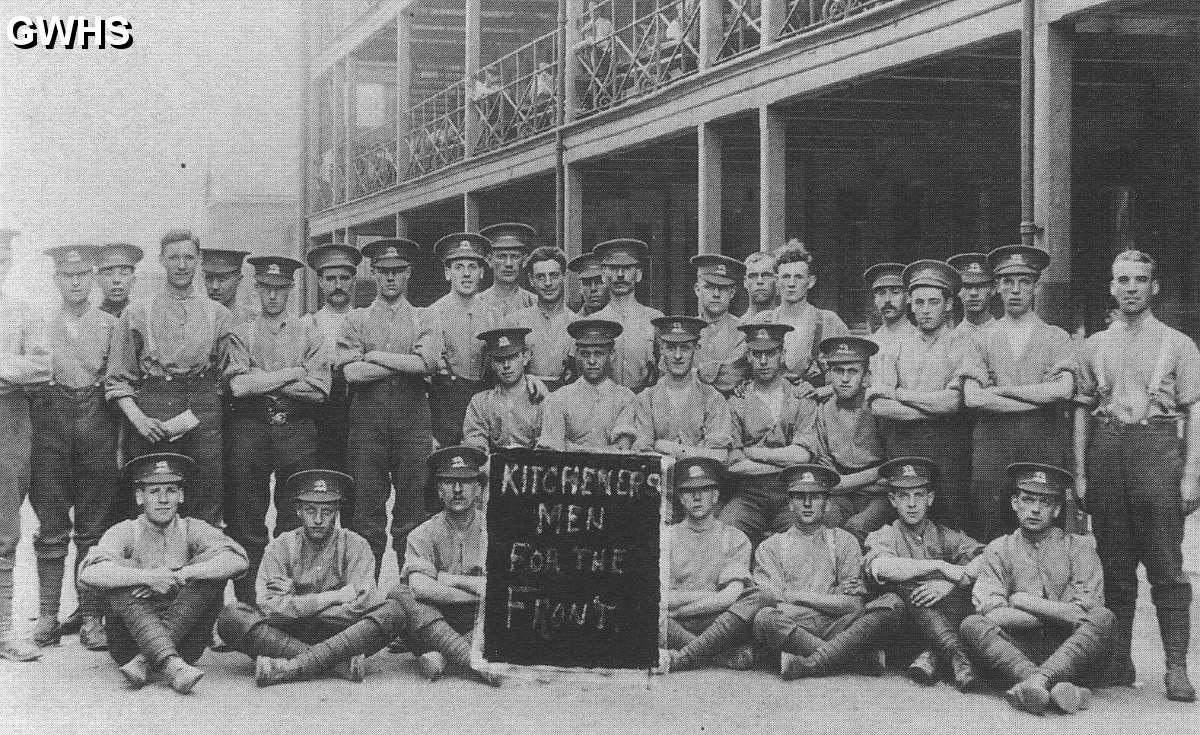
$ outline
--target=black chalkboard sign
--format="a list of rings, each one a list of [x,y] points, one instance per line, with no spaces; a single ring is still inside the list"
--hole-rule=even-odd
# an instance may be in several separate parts
[[[492,453],[487,511],[487,590],[484,605],[483,657],[490,662],[568,667],[648,669],[658,664],[660,491],[663,475],[659,456],[627,454],[595,454],[506,448]]]

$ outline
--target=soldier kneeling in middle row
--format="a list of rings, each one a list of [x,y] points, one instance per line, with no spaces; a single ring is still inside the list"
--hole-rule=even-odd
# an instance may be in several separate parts
[[[685,670],[724,657],[724,666],[736,669],[747,669],[754,665],[754,655],[749,647],[754,617],[767,601],[761,591],[754,587],[750,571],[751,546],[748,537],[741,531],[718,520],[714,515],[723,469],[720,462],[705,456],[681,459],[675,466],[676,490],[685,513],[685,519],[667,530],[671,571],[665,643],[668,649],[668,671]]]
[[[376,587],[374,555],[364,537],[336,525],[341,501],[353,490],[353,479],[347,475],[333,470],[308,470],[293,474],[287,481],[286,493],[292,496],[302,527],[279,535],[267,547],[258,570],[255,587],[258,608],[240,601],[225,607],[218,620],[218,630],[225,643],[255,659],[256,682],[261,686],[314,677],[330,671],[345,679],[361,682],[365,674],[365,657],[382,649],[403,626],[404,612],[396,601],[384,599]]]
[[[864,603],[866,594],[861,575],[862,556],[858,541],[846,530],[823,525],[826,502],[840,478],[836,472],[822,465],[802,464],[784,470],[783,479],[789,495],[794,527],[766,539],[756,550],[755,582],[778,599],[778,605],[760,610],[753,623],[754,638],[762,653],[780,653],[780,673],[784,679],[829,675],[861,661],[863,673],[882,674],[878,658],[879,641],[899,619],[904,604],[894,592]]]

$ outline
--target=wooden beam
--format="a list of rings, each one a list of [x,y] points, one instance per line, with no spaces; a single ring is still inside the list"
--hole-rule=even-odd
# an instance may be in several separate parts
[[[786,127],[783,113],[770,106],[764,105],[759,108],[760,152],[759,170],[760,174],[760,237],[759,242],[761,250],[773,250],[783,245],[786,239],[785,227],[786,221]]]
[[[697,126],[698,215],[697,220],[698,227],[697,246],[699,253],[720,253],[722,245],[722,141],[720,133],[713,129],[711,122]]]
[[[383,28],[400,12],[407,12],[415,0],[381,0],[364,15],[351,24],[316,55],[310,69],[310,78],[315,79],[330,69],[355,49],[361,46],[376,33]]]
[[[716,59],[721,47],[723,36],[723,11],[727,0],[700,0],[699,13],[699,68],[703,70],[712,66]]]
[[[765,49],[777,42],[787,14],[787,0],[762,0],[761,4],[760,21],[761,32],[760,37],[760,48]]]
[[[573,258],[579,255],[584,251],[583,233],[583,212],[584,202],[583,198],[584,172],[582,167],[578,165],[566,165],[565,172],[564,241],[561,245],[569,258]]]
[[[394,236],[398,238],[403,238],[408,237],[409,228],[408,225],[408,219],[404,213],[399,213],[399,212],[394,215]]]
[[[1072,183],[1073,31],[1069,23],[1054,24],[1038,23],[1034,36],[1034,72],[1035,76],[1034,133],[1034,220],[1042,229],[1041,244],[1051,254],[1050,264],[1041,278],[1042,295],[1036,306],[1046,321],[1071,329],[1075,321],[1071,299]]]

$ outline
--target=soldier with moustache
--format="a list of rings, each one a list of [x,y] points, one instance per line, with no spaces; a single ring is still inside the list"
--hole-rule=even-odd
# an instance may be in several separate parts
[[[644,242],[629,238],[619,238],[596,244],[592,253],[601,261],[610,302],[595,314],[595,318],[615,322],[622,325],[622,330],[616,341],[613,360],[613,380],[637,394],[656,381],[658,372],[655,329],[652,320],[663,316],[662,311],[640,304],[637,299],[636,288],[643,278],[645,270],[649,265],[649,248]]]
[[[699,316],[708,323],[702,331],[696,358],[696,371],[700,380],[714,387],[724,396],[729,397],[743,381],[748,370],[745,352],[745,334],[738,330],[739,320],[729,309],[743,275],[743,265],[735,259],[715,254],[701,254],[692,257],[689,262],[698,270],[694,287],[699,305]]]
[[[595,319],[577,319],[568,325],[568,332],[574,339],[574,351],[580,377],[548,395],[543,407],[541,435],[538,440],[538,446],[559,451],[624,451],[631,448],[635,435],[636,397],[631,390],[614,382],[611,377],[615,342],[622,330],[621,325],[611,321]]]
[[[129,243],[115,242],[101,245],[98,258],[97,279],[103,299],[98,308],[118,318],[128,304],[136,281],[135,268],[144,256],[142,249]]]
[[[243,276],[242,270],[244,259],[249,253],[245,251],[225,249],[201,248],[201,254],[205,285],[209,298],[219,303],[231,312],[234,326],[250,322],[257,314],[239,303],[237,296]]]
[[[962,284],[958,294],[963,306],[963,318],[955,330],[962,336],[971,337],[977,335],[979,331],[991,324],[995,319],[991,312],[991,302],[996,292],[996,288],[989,256],[982,253],[963,253],[949,257],[946,262],[958,271]]]
[[[482,332],[477,338],[485,345],[484,351],[497,384],[493,388],[480,392],[473,396],[467,409],[462,430],[464,446],[471,446],[488,453],[497,448],[514,447],[532,448],[536,445],[541,432],[543,399],[539,390],[525,373],[531,357],[527,341],[530,329],[522,327],[509,327]]]
[[[274,475],[275,536],[298,525],[293,500],[283,488],[288,477],[316,466],[317,437],[311,409],[325,401],[332,381],[324,338],[312,318],[288,315],[287,308],[296,272],[305,268],[301,262],[284,256],[261,256],[248,259],[255,272],[255,288],[261,305],[261,316],[234,328],[226,368],[232,399],[226,434],[228,441],[226,521],[229,535],[246,550],[249,561],[249,573],[233,584],[239,601],[254,601],[254,579],[269,538],[265,518],[272,500],[272,479]]]
[[[863,273],[863,279],[872,294],[874,308],[880,319],[881,325],[869,336],[881,349],[886,347],[899,338],[914,334],[916,329],[908,317],[908,295],[902,275],[904,268],[904,264],[889,262],[874,264]]]
[[[480,302],[496,311],[502,319],[522,309],[533,306],[536,302],[534,294],[518,285],[525,256],[530,250],[537,230],[524,223],[499,223],[484,228],[478,233],[490,242],[491,249],[487,262],[492,272],[493,282],[491,286],[480,293]]]
[[[432,388],[429,398],[433,421],[433,435],[440,446],[452,446],[461,443],[465,413],[472,396],[486,388],[486,358],[477,335],[500,326],[502,319],[498,305],[487,303],[478,291],[482,281],[484,264],[490,256],[491,243],[480,234],[463,232],[446,235],[435,244],[435,254],[443,263],[445,275],[451,286],[450,292],[422,311],[431,326],[438,329],[443,351],[440,368],[432,377]]]
[[[567,264],[566,255],[557,248],[544,246],[535,249],[525,259],[523,269],[526,278],[537,297],[537,304],[515,312],[506,318],[505,326],[529,329],[525,340],[529,353],[528,373],[538,378],[550,392],[563,385],[564,378],[569,376],[572,341],[566,327],[577,317],[566,305],[565,277]]]
[[[89,301],[100,249],[84,245],[53,248],[45,252],[55,263],[54,281],[62,301],[48,322],[47,331],[52,370],[48,381],[29,389],[32,427],[31,481],[28,497],[40,524],[34,540],[39,590],[39,614],[33,641],[42,646],[58,644],[60,637],[75,625],[59,626],[58,616],[68,548],[73,534],[77,553],[75,569],[77,580],[79,565],[112,523],[112,502],[119,492],[120,480],[116,454],[118,416],[104,398],[104,380],[111,336],[118,320]],[[107,646],[101,601],[96,592],[76,583],[80,640],[87,649],[104,650]]]
[[[313,320],[323,336],[325,351],[330,362],[336,362],[337,341],[347,314],[351,311],[357,269],[363,255],[354,248],[337,243],[313,248],[307,255],[308,266],[316,273],[318,287],[323,303],[313,315]],[[331,383],[327,401],[310,407],[317,434],[318,466],[344,472],[350,391],[341,366],[331,365]]]

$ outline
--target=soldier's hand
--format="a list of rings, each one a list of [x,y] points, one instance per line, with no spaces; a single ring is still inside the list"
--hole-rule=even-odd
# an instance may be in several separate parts
[[[952,591],[956,585],[948,580],[930,580],[919,585],[910,597],[910,602],[920,607],[930,607],[938,603]]]
[[[146,578],[143,584],[147,588],[153,593],[157,595],[165,595],[176,590],[178,586],[174,571],[167,569],[157,569],[155,570],[147,570],[145,573]]]
[[[805,380],[801,379],[797,382],[793,383],[793,396],[797,399],[816,398],[818,391],[812,384]]]
[[[720,367],[720,363],[712,361],[706,361],[699,364],[697,368],[697,374],[700,381],[707,384],[712,384],[716,379],[719,373]]]
[[[353,584],[348,584],[338,590],[339,594],[339,601],[343,604],[352,604],[359,596],[359,591]]]
[[[1185,516],[1190,514],[1195,511],[1200,507],[1200,482],[1196,478],[1184,477],[1181,482],[1181,495],[1182,509]]]
[[[531,404],[537,405],[543,401],[550,391],[544,381],[539,376],[526,376],[526,384],[527,394]]]
[[[148,416],[144,416],[135,424],[135,428],[141,436],[149,442],[156,443],[163,441],[169,438],[168,432],[164,427],[162,422],[157,419]]]

